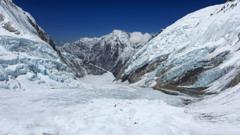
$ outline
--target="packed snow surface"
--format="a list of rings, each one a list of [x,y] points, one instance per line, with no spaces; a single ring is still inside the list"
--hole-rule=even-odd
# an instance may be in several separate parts
[[[200,135],[207,134],[211,135],[215,134],[224,135],[236,135],[240,133],[239,129],[240,125],[239,106],[236,106],[239,99],[239,94],[234,94],[230,91],[203,101],[188,105],[184,105],[183,99],[188,98],[184,96],[172,96],[148,89],[137,88],[126,84],[121,84],[116,82],[112,82],[113,77],[109,73],[102,76],[88,76],[82,79],[82,86],[77,89],[44,89],[36,87],[23,91],[18,91],[0,90],[0,134],[5,135],[97,135],[124,135],[128,134],[133,135]],[[225,99],[217,103],[214,101]],[[232,107],[227,109],[227,105]],[[231,91],[235,93],[236,89]]]

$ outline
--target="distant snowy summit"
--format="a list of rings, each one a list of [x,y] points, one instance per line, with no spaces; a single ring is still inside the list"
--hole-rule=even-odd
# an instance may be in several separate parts
[[[79,76],[83,76],[89,74],[102,74],[106,72],[111,72],[115,75],[118,75],[123,69],[125,64],[136,51],[143,47],[143,45],[151,39],[152,39],[152,34],[137,32],[129,33],[119,30],[113,30],[113,32],[109,34],[100,37],[90,38],[82,38],[79,40],[72,43],[68,43],[61,47],[60,48],[61,52],[62,52],[69,63],[68,64],[77,72]]]
[[[131,33],[120,30],[113,30],[112,32],[106,35],[99,37],[95,37],[91,38],[87,37],[81,38],[77,41],[73,42],[75,43],[79,43],[82,42],[90,44],[90,45],[100,41],[100,40],[102,41],[109,42],[113,43],[118,41],[122,43],[127,45],[131,45],[135,47],[136,49],[139,46],[141,46],[147,42],[153,37],[152,34],[139,32],[133,32]]]

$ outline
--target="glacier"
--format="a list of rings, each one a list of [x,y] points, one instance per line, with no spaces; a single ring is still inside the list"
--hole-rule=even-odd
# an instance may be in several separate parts
[[[0,79],[1,81],[0,88],[11,89],[17,89],[22,90],[29,89],[26,85],[24,88],[25,81],[30,81],[27,83],[34,83],[44,86],[48,85],[53,88],[58,87],[67,87],[65,86],[73,87],[77,87],[78,83],[77,79],[74,74],[66,65],[62,63],[56,52],[47,44],[32,41],[27,39],[12,37],[4,36],[0,36],[0,68],[1,72]],[[12,83],[16,81],[18,83]]]
[[[86,43],[83,48],[89,45],[83,52],[85,57],[90,57],[87,53],[96,42],[108,42],[115,45],[121,41],[125,47],[117,59],[123,60],[126,64],[122,65],[123,72],[116,76],[106,70],[103,75],[89,75],[79,78],[75,69],[68,64],[77,58],[68,52],[60,52],[46,32],[39,27],[32,16],[17,6],[10,0],[0,0],[0,135],[7,135],[127,135],[211,135],[240,135],[240,108],[239,104],[240,94],[239,51],[240,45],[239,8],[239,0],[232,1],[200,10],[186,16],[164,30],[151,40],[151,35],[139,33],[126,33],[118,30],[100,38],[84,38],[72,44]],[[205,93],[190,93],[198,90],[204,89]],[[122,82],[116,79],[128,80],[129,82]],[[74,68],[83,68],[87,72],[80,64]],[[159,82],[167,85],[159,87]],[[159,88],[163,91],[157,91],[152,88]]]

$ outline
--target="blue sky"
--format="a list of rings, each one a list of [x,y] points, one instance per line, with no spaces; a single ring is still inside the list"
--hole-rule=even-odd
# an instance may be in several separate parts
[[[13,0],[16,4],[32,14],[42,28],[43,27],[56,41],[72,41],[80,38],[81,37],[89,37],[98,36],[109,33],[114,29],[120,29],[131,32],[133,31],[137,31],[155,33],[168,26],[185,15],[189,13],[204,7],[216,4],[223,3],[225,0]]]

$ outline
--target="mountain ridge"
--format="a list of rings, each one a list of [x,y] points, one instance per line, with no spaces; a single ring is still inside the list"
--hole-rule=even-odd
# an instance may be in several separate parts
[[[87,74],[102,74],[109,71],[116,75],[118,74],[126,62],[130,57],[134,53],[139,49],[148,41],[152,38],[152,34],[137,32],[129,33],[119,30],[113,30],[112,32],[106,35],[98,37],[90,38],[82,38],[72,43],[68,43],[60,47],[59,47],[61,51],[69,63],[71,67],[75,68],[75,72],[81,73],[77,76],[81,77]],[[93,71],[96,70],[97,72]],[[85,67],[86,68],[80,68]]]

